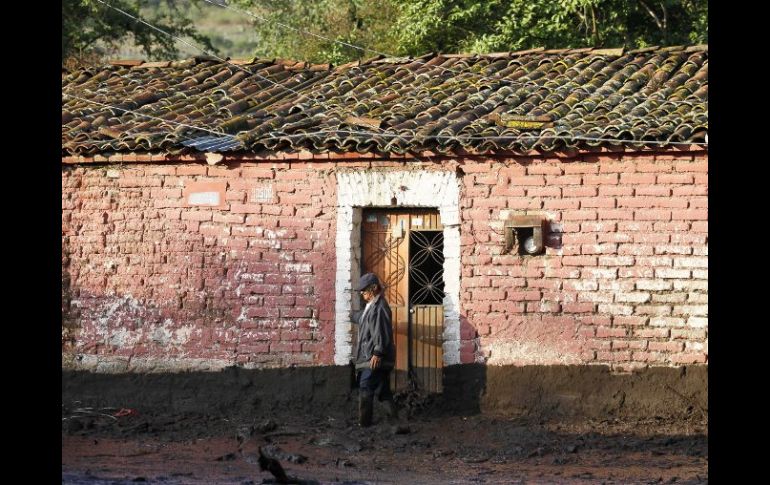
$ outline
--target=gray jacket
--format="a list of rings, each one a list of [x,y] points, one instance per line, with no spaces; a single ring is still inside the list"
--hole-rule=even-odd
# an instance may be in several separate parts
[[[382,369],[392,369],[395,362],[395,350],[392,327],[392,311],[381,293],[368,312],[355,312],[354,319],[359,325],[358,338],[354,360],[356,368],[365,368],[373,355],[382,357]]]

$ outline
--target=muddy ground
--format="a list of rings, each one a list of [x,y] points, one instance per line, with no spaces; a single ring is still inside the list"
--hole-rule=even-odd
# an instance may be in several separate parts
[[[387,423],[382,409],[375,408],[375,426],[362,430],[355,425],[355,402],[342,403],[338,410],[301,413],[277,410],[253,416],[204,415],[193,413],[153,413],[152,409],[128,409],[80,407],[78,402],[66,403],[62,409],[62,484],[133,484],[138,482],[172,484],[249,484],[272,483],[272,475],[257,466],[258,446],[277,457],[288,475],[297,478],[300,483],[345,484],[382,483],[411,484],[496,483],[525,484],[609,484],[708,483],[708,437],[706,416],[695,413],[687,418],[542,419],[534,416],[455,415],[412,396],[400,396],[401,417],[398,423]]]

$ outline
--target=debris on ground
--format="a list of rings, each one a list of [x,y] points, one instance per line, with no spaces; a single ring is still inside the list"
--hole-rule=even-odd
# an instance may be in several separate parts
[[[548,420],[524,416],[458,415],[436,413],[428,406],[410,416],[405,412],[398,424],[389,424],[382,416],[372,428],[358,428],[354,411],[331,418],[326,414],[279,412],[249,416],[219,416],[190,413],[157,413],[143,409],[139,414],[113,417],[121,408],[89,407],[77,404],[62,408],[62,483],[75,485],[122,484],[142,476],[148,482],[175,485],[286,483],[324,484],[405,483],[435,484],[458,483],[567,483],[579,485],[641,483],[671,483],[706,484],[708,480],[708,422],[659,417],[568,420]],[[259,451],[278,465],[265,462],[266,470],[259,476]],[[419,409],[419,397],[404,397],[413,409]]]

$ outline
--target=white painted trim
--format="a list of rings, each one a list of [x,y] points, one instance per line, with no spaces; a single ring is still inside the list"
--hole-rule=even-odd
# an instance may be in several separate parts
[[[337,268],[335,285],[336,293],[335,316],[335,365],[346,365],[351,358],[353,344],[350,317],[354,304],[352,296],[353,282],[358,280],[360,273],[358,254],[360,250],[360,225],[363,207],[419,207],[438,208],[444,229],[444,278],[445,284],[443,350],[443,365],[460,364],[460,342],[459,299],[460,281],[459,184],[455,173],[442,171],[365,170],[337,172],[337,215],[336,256]]]
[[[284,366],[279,362],[271,365],[256,363],[236,364],[235,359],[216,359],[169,357],[137,357],[66,353],[62,352],[62,371],[84,371],[102,374],[151,373],[206,372],[221,371],[229,367],[237,365],[243,368],[264,368],[269,367],[280,368]]]

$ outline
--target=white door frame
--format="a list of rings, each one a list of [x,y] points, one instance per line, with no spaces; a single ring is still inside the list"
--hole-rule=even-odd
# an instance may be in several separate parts
[[[416,207],[438,209],[444,229],[444,302],[443,363],[446,366],[460,363],[460,342],[459,297],[460,283],[459,184],[455,172],[414,170],[353,170],[337,172],[336,286],[335,320],[335,352],[334,361],[336,365],[347,365],[352,355],[352,332],[350,316],[359,300],[353,298],[352,288],[360,276],[361,225],[363,208],[383,208]]]

